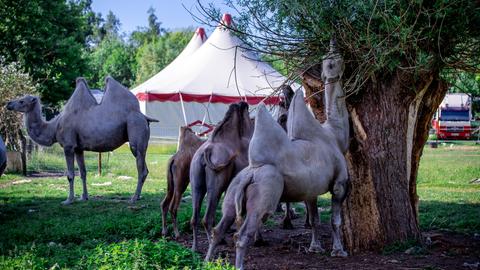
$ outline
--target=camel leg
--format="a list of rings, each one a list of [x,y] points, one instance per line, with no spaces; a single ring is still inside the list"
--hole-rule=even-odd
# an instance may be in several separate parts
[[[209,248],[205,260],[208,261],[213,259],[217,247],[221,242],[224,238],[226,232],[235,221],[236,215],[235,209],[234,198],[235,193],[233,192],[226,195],[224,199],[224,203],[222,207],[222,211],[223,213],[222,218],[216,227],[212,231],[211,240],[209,244]]]
[[[310,221],[309,216],[307,204],[306,200],[304,203],[305,204],[306,214],[304,226],[305,229],[311,229]]]
[[[178,209],[181,202],[182,196],[185,190],[180,190],[176,189],[174,194],[172,202],[170,206],[170,211],[172,219],[173,227],[175,238],[176,238],[180,237],[180,233],[178,228],[177,215]]]
[[[88,195],[86,179],[86,171],[84,159],[84,152],[82,151],[75,151],[75,157],[77,162],[78,168],[79,166],[80,175],[82,182],[83,191],[82,195],[80,199],[81,201],[85,201],[88,200]]]
[[[174,192],[175,186],[173,178],[174,173],[173,170],[174,170],[173,165],[174,160],[170,160],[167,166],[167,193],[164,199],[161,204],[162,218],[162,236],[166,236],[168,232],[167,225],[167,214],[169,207],[171,204]]]
[[[319,239],[320,234],[319,231],[319,215],[317,207],[317,197],[306,202],[307,204],[307,208],[309,216],[310,223],[312,230],[312,240],[309,249],[310,252],[322,253],[325,251],[322,247],[321,243]]]
[[[130,150],[136,159],[136,163],[138,176],[137,185],[135,193],[130,200],[130,203],[134,203],[140,198],[143,185],[149,172],[145,161],[149,138],[150,134],[149,125],[144,116],[136,117],[139,115],[132,115],[127,121],[128,138],[130,146]]]
[[[290,229],[288,230],[294,229],[293,225],[291,221],[292,219],[292,215],[291,206],[289,202],[286,202],[285,205],[286,206],[284,220],[283,218],[282,225],[283,229]]]
[[[237,238],[236,245],[236,260],[235,264],[237,269],[244,269],[243,264],[244,258],[246,253],[246,249],[251,245],[258,230],[262,222],[261,218],[257,215],[256,209],[251,213],[247,213],[247,216],[242,226],[237,234],[235,238]]]
[[[136,159],[137,170],[138,176],[137,185],[135,193],[130,200],[130,203],[134,203],[140,198],[143,185],[149,172],[147,168],[145,160],[146,148],[140,150],[135,146],[130,146],[132,152]]]
[[[211,233],[215,223],[215,219],[216,209],[221,196],[224,189],[223,185],[229,185],[227,184],[230,179],[230,169],[225,169],[220,172],[214,172],[210,169],[206,169],[207,181],[207,197],[207,201],[206,210],[204,218],[202,222],[207,233],[207,237],[209,242],[211,241]]]
[[[64,153],[66,161],[67,167],[67,177],[69,184],[69,193],[68,197],[64,202],[63,200],[62,204],[67,205],[71,204],[74,200],[74,175],[75,177],[74,168],[74,155],[75,157],[74,151],[72,147],[66,147],[68,146],[64,147]]]
[[[341,206],[346,196],[347,185],[347,181],[342,181],[335,184],[333,189],[331,202],[332,206],[331,222],[332,228],[333,247],[332,248],[331,256],[336,257],[344,257],[348,256],[348,252],[344,251],[340,233],[341,229],[340,228],[342,222],[341,211]]]
[[[162,216],[162,235],[165,236],[166,236],[168,232],[167,225],[167,216],[168,210],[172,200],[174,191],[173,192],[173,187],[170,186],[170,184],[168,184],[167,191],[167,193],[164,199],[161,204]]]
[[[191,165],[190,175],[192,198],[192,214],[191,223],[193,235],[192,251],[198,251],[198,229],[201,205],[206,193],[205,172],[203,165],[200,161],[193,159]]]

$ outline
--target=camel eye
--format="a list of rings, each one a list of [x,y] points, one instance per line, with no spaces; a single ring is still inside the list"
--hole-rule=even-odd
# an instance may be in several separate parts
[[[25,102],[22,100],[18,103],[23,104]]]

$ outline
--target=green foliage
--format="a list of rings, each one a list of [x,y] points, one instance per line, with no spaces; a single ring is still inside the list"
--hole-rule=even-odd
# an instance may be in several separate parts
[[[127,87],[131,86],[135,79],[134,74],[135,65],[136,65],[134,57],[135,53],[135,49],[131,46],[127,44],[119,37],[107,37],[96,47],[93,50],[89,56],[88,56],[91,69],[91,74],[88,76],[90,85],[97,88],[104,88],[104,80],[106,76],[110,75]]]
[[[113,269],[180,269],[185,268],[190,269],[194,268],[200,263],[201,259],[198,255],[178,244],[161,239],[157,242],[136,239],[117,243],[107,244],[103,243],[95,247],[91,255],[85,259],[84,267],[88,269],[100,269],[104,270]]]
[[[83,56],[87,36],[90,30],[87,19],[90,15],[87,11],[88,1],[81,0],[77,1],[53,0],[22,0],[16,1],[0,0],[0,49],[0,55],[4,56],[6,62],[18,62],[35,81],[39,83],[38,89],[42,96],[43,101],[52,105],[58,105],[60,101],[68,98],[73,89],[75,78],[87,70],[86,62]]]
[[[275,55],[293,63],[301,70],[320,62],[328,47],[329,42],[332,37],[336,39],[339,47],[346,60],[345,82],[348,91],[358,91],[371,77],[384,78],[399,70],[417,75],[431,72],[436,73],[445,68],[460,70],[479,71],[480,61],[478,54],[480,47],[480,7],[477,2],[465,0],[459,1],[433,1],[387,0],[383,1],[343,0],[333,1],[289,0],[274,1],[266,0],[228,0],[227,4],[240,10],[240,17],[247,26],[243,28],[249,33],[250,44],[262,51]],[[206,8],[206,12],[212,14],[216,11]]]
[[[0,57],[0,104],[5,104],[9,101],[27,94],[35,95],[37,86],[33,81],[29,74],[24,72],[21,68],[18,63],[13,62],[8,64],[4,62],[4,59]],[[6,106],[0,105],[0,134],[7,145],[8,149],[20,151],[21,149],[21,143],[23,123],[21,114],[7,110]]]
[[[139,84],[145,81],[168,65],[172,61],[176,58],[185,47],[191,38],[193,31],[190,29],[185,31],[167,33],[162,36],[145,43],[138,49],[136,57],[137,66],[136,79],[136,83]]]

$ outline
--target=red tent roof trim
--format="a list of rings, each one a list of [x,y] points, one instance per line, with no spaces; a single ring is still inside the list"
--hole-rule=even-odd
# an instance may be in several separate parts
[[[255,105],[263,101],[267,105],[277,105],[280,101],[280,97],[276,96],[265,97],[263,96],[248,96],[244,97],[236,96],[209,95],[188,94],[181,93],[181,95],[184,102],[213,103],[224,103],[229,104],[247,100],[245,101],[250,105]],[[150,102],[154,101],[167,102],[165,101],[177,102],[181,101],[180,94],[178,93],[158,94],[160,93],[137,93],[136,96],[139,101],[143,101]]]

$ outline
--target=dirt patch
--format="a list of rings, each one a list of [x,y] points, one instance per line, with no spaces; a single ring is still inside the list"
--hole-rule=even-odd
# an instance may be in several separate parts
[[[47,172],[41,171],[43,172],[31,172],[28,176],[28,177],[35,178],[55,178],[62,177],[66,176],[66,173],[62,171],[63,172]],[[75,174],[78,175],[78,173]]]
[[[333,258],[328,255],[331,250],[331,229],[329,225],[323,224],[321,237],[323,246],[328,252],[324,254],[309,253],[308,249],[311,239],[310,230],[303,228],[304,217],[294,220],[295,230],[284,230],[279,227],[281,215],[276,215],[275,220],[276,224],[263,229],[262,235],[267,242],[265,246],[253,246],[248,249],[245,261],[246,269],[353,269],[357,270],[370,269],[463,269],[473,269],[480,260],[480,239],[465,235],[440,231],[425,232],[425,236],[429,237],[429,247],[410,248],[409,255],[403,249],[387,255],[376,252],[368,252],[352,255],[346,258]],[[216,257],[226,258],[230,263],[234,264],[235,252],[233,241],[233,233],[229,233],[226,238],[227,244],[219,247]],[[202,232],[199,245],[203,257],[206,253],[208,246],[206,235]],[[187,247],[191,247],[192,235],[183,235],[178,241]]]

